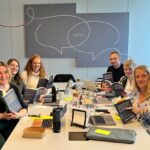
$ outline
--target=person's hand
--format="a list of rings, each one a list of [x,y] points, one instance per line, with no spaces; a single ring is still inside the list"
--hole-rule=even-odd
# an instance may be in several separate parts
[[[102,87],[104,91],[110,93],[108,92],[112,92],[112,87],[110,82],[108,81],[103,81],[101,85],[101,87]]]
[[[11,119],[17,119],[21,118],[21,116],[19,112],[12,112],[11,115]]]
[[[15,119],[19,118],[20,114],[19,116],[19,113],[13,112],[9,113],[5,112],[3,113],[1,113],[0,118],[3,119],[9,120],[10,119]]]
[[[46,94],[41,94],[38,100],[38,102],[43,104],[45,100],[46,99],[42,97]]]
[[[121,93],[122,97],[127,97],[129,95],[124,91]]]
[[[43,87],[42,94],[46,94],[48,91],[48,89],[44,88]]]
[[[143,114],[143,108],[141,108],[138,102],[134,102],[133,105],[132,110],[135,114],[139,114],[139,115]]]
[[[107,85],[106,85],[104,89],[104,91],[109,93],[112,92],[112,87]]]

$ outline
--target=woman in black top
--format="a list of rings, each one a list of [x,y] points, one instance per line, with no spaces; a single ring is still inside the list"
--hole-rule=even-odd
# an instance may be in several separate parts
[[[4,62],[0,62],[0,140],[2,139],[3,141],[7,139],[16,125],[19,119],[27,114],[27,107],[23,101],[22,97],[20,93],[20,92],[16,86],[11,83],[10,84],[11,78],[11,74],[8,67]],[[22,107],[18,112],[8,112],[8,110],[3,97],[10,89],[14,89],[15,92]],[[1,144],[0,146],[1,148],[4,143],[0,143]]]

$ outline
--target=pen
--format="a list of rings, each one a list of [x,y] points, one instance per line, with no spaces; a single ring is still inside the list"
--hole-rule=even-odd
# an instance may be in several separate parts
[[[39,114],[35,115],[37,114],[28,114],[29,117],[41,117],[41,115]]]

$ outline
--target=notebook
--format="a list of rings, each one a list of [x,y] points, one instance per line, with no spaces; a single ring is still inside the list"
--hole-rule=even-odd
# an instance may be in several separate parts
[[[107,115],[104,114],[100,115],[94,115],[90,116],[89,121],[90,124],[95,125],[116,125],[116,124],[111,115]]]
[[[33,122],[32,127],[36,127],[47,128],[51,128],[53,125],[53,119],[35,119]]]

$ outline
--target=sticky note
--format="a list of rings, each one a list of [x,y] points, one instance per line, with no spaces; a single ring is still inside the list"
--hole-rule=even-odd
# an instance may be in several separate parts
[[[116,120],[121,120],[120,116],[119,115],[115,115],[114,118]]]
[[[67,101],[72,101],[74,99],[71,97],[65,97],[64,100]]]
[[[98,134],[108,135],[111,134],[111,131],[102,129],[96,129],[94,132]]]
[[[52,118],[54,117],[50,116],[42,115],[44,116],[36,117],[31,117],[32,120],[37,120],[50,119],[54,119]]]

